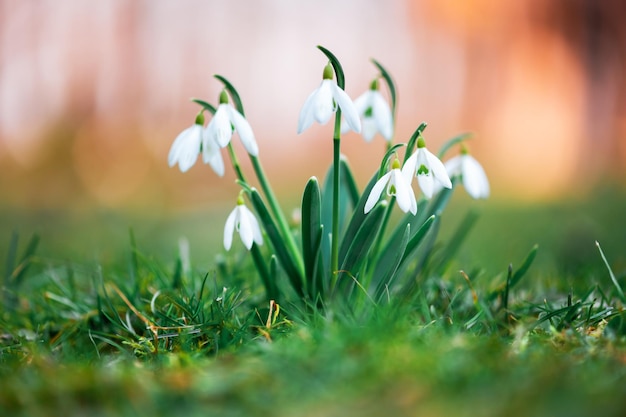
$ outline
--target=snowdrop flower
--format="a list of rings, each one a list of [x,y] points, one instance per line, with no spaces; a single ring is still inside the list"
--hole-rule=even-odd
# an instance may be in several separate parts
[[[210,165],[213,169],[221,178],[224,174],[224,164],[219,145],[217,143],[213,137],[208,134],[208,129],[204,129],[202,141],[202,150],[203,162]]]
[[[196,118],[196,122],[190,127],[186,129],[177,136],[170,150],[168,157],[169,166],[172,167],[178,162],[180,170],[184,173],[194,165],[200,152],[202,152],[204,162],[211,165],[213,169],[220,177],[224,175],[224,165],[219,146],[215,142],[208,134],[207,129],[203,128],[204,118],[202,110]]]
[[[221,148],[226,147],[230,142],[232,137],[233,131],[237,131],[242,142],[247,152],[254,157],[258,156],[258,147],[251,127],[249,123],[242,114],[229,103],[227,91],[222,91],[220,95],[219,104],[213,117],[207,128],[208,133]]]
[[[431,198],[435,190],[435,186],[441,186],[447,188],[452,188],[452,184],[446,169],[440,160],[426,148],[424,139],[420,136],[418,140],[417,150],[406,162],[402,170],[410,179],[413,175],[417,175],[419,185],[423,193],[427,199]]]
[[[393,119],[391,110],[388,104],[379,91],[379,84],[377,78],[370,84],[370,89],[357,98],[354,102],[357,111],[362,121],[362,135],[367,142],[370,142],[377,133],[380,133],[387,141],[391,140],[393,133]],[[346,133],[349,129],[348,125],[342,123],[342,133]]]
[[[203,126],[201,125],[195,124],[186,129],[177,136],[170,150],[168,157],[168,163],[171,168],[178,163],[180,171],[184,173],[194,165],[201,149],[201,141],[203,134]]]
[[[331,65],[327,64],[323,72],[323,80],[318,88],[311,93],[306,100],[301,110],[298,123],[298,127],[297,134],[301,133],[312,125],[314,120],[323,125],[326,124],[334,112],[339,108],[343,113],[349,128],[353,130],[357,133],[361,131],[361,123],[356,109],[354,104],[350,98],[337,84],[333,77],[334,72]]]
[[[229,251],[232,245],[232,241],[235,230],[238,232],[245,247],[250,250],[254,242],[258,245],[263,245],[263,239],[258,221],[254,215],[244,204],[243,198],[240,194],[237,201],[237,205],[230,214],[227,219],[224,230],[224,248]]]
[[[411,177],[406,175],[401,171],[399,162],[396,158],[392,165],[391,171],[384,175],[376,182],[371,191],[364,207],[364,213],[368,214],[379,200],[385,186],[387,186],[387,195],[396,197],[397,204],[403,212],[410,212],[415,215],[417,211],[417,206],[415,194],[411,186]]]
[[[190,127],[181,132],[176,138],[173,143],[168,156],[168,163],[171,168],[178,163],[180,171],[184,173],[194,165],[201,150],[201,143],[204,132],[203,124],[204,122],[204,118],[201,111],[196,118],[196,122]]]
[[[461,181],[469,195],[474,199],[487,198],[490,193],[490,186],[485,171],[477,160],[468,154],[467,150],[463,147],[460,155],[452,158],[445,163],[445,168],[450,176],[460,176]]]

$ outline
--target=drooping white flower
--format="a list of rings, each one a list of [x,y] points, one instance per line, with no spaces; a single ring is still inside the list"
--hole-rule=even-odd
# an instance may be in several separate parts
[[[208,134],[208,129],[204,129],[202,140],[202,150],[203,162],[210,165],[217,174],[221,177],[224,175],[224,162],[220,151],[220,147],[212,136]]]
[[[254,215],[244,204],[242,196],[240,195],[237,202],[237,205],[229,215],[225,224],[224,233],[224,246],[226,250],[230,250],[235,230],[238,232],[245,247],[250,250],[254,242],[258,245],[263,245],[263,239],[258,221]]]
[[[184,173],[192,167],[195,163],[201,150],[201,143],[204,130],[202,124],[195,124],[181,132],[176,138],[173,143],[168,156],[168,163],[171,168],[178,163],[180,171]]]
[[[233,107],[228,101],[228,96],[225,90],[220,95],[220,102],[212,119],[207,127],[208,133],[221,148],[225,147],[230,143],[234,130],[238,133],[243,145],[248,153],[253,156],[258,156],[258,147],[251,127],[249,123],[242,114]]]
[[[203,154],[203,161],[211,166],[216,173],[220,176],[224,176],[224,164],[220,150],[213,138],[209,137],[207,129],[203,127],[204,119],[202,110],[197,116],[194,125],[186,129],[178,135],[171,147],[168,157],[168,163],[171,168],[178,162],[181,172],[185,172],[194,165],[200,152]]]
[[[311,93],[306,100],[301,110],[299,117],[297,133],[299,134],[308,128],[316,121],[322,125],[328,122],[333,113],[339,108],[342,112],[349,127],[357,133],[361,131],[361,124],[356,107],[345,91],[339,87],[333,77],[333,71],[332,67],[329,63],[324,69],[323,76],[323,80],[318,88]]]
[[[396,201],[398,205],[403,212],[410,212],[415,215],[417,211],[417,206],[415,194],[411,186],[411,176],[407,177],[401,170],[399,161],[395,159],[392,165],[392,169],[378,180],[373,187],[364,206],[364,213],[367,214],[376,204],[379,200],[382,193],[386,186],[387,195],[396,197]]]
[[[389,105],[378,90],[378,80],[376,79],[370,84],[370,89],[353,101],[362,122],[362,127],[361,134],[367,142],[370,142],[378,132],[389,142],[393,135],[393,119],[391,110]],[[349,129],[348,124],[342,123],[342,133],[346,133]]]
[[[467,149],[463,148],[460,155],[452,158],[444,164],[447,171],[450,176],[459,176],[468,194],[474,199],[487,198],[490,193],[490,186],[485,172],[483,168],[477,160],[467,153]]]
[[[420,137],[418,140],[417,151],[410,156],[403,167],[403,173],[410,178],[414,175],[417,175],[419,185],[424,195],[427,199],[431,198],[437,185],[447,188],[451,188],[452,184],[446,169],[440,160],[426,148],[424,139]]]

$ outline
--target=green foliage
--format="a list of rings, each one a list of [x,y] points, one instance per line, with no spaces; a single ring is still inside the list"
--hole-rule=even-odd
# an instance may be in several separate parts
[[[607,275],[581,289],[550,288],[550,281],[534,267],[539,245],[534,245],[515,269],[512,262],[495,274],[485,273],[485,266],[475,262],[457,272],[460,254],[478,220],[477,211],[469,209],[444,240],[440,235],[458,179],[452,179],[453,187],[417,201],[417,214],[394,215],[395,197],[384,198],[365,213],[366,203],[375,184],[387,172],[391,158],[403,147],[405,162],[426,130],[422,122],[407,143],[391,144],[362,192],[345,157],[339,157],[339,114],[337,110],[334,136],[334,158],[322,186],[314,176],[306,184],[301,201],[301,225],[289,225],[256,156],[250,156],[260,190],[247,183],[232,146],[227,147],[238,182],[250,201],[266,237],[264,246],[253,244],[249,253],[233,251],[208,270],[193,270],[184,252],[165,267],[142,252],[132,231],[126,262],[86,264],[52,261],[36,256],[40,238],[35,234],[20,254],[17,232],[9,238],[0,304],[0,409],[11,415],[106,415],[208,415],[296,415],[304,410],[311,415],[413,415],[417,412],[430,415],[622,415],[625,382],[626,320],[623,272],[616,274],[597,243]],[[389,88],[395,118],[397,90],[389,72],[376,60],[372,61]],[[226,78],[216,75],[238,110],[243,114],[243,103],[235,87]],[[345,87],[345,75],[337,58],[325,48],[319,47],[333,66],[340,89]],[[440,156],[469,137],[466,133],[452,138],[438,151]],[[216,108],[205,100],[193,99],[205,111],[214,114]],[[489,259],[490,266],[505,264],[511,259]],[[527,225],[541,220],[529,215]]]

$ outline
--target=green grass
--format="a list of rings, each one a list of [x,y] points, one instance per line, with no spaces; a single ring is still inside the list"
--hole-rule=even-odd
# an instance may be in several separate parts
[[[221,237],[220,222],[205,222],[209,235],[203,231],[206,213],[188,214],[183,220],[99,212],[76,217],[63,212],[21,213],[3,210],[2,230],[7,230],[0,247],[8,270],[3,275],[0,314],[0,414],[15,416],[145,415],[404,416],[623,416],[626,410],[626,320],[621,297],[594,243],[599,240],[621,288],[626,287],[626,238],[622,217],[626,210],[626,199],[622,192],[600,191],[588,198],[539,205],[479,204],[480,218],[452,261],[438,272],[421,277],[414,297],[349,313],[337,305],[328,305],[324,311],[308,311],[299,304],[284,303],[277,314],[268,304],[247,252],[236,252],[227,259],[216,257]],[[442,221],[442,242],[448,242],[466,212],[460,195]],[[178,261],[178,237],[185,234],[190,241],[192,266],[189,271]],[[509,286],[531,248],[536,242],[540,246],[533,264],[515,285]],[[40,240],[33,250],[28,249],[31,234],[39,232]],[[447,253],[444,244],[437,253]]]

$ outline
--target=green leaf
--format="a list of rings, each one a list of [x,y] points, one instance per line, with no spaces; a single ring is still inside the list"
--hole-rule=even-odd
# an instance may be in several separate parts
[[[8,286],[16,264],[17,252],[19,237],[17,232],[13,231],[10,238],[9,248],[7,252],[6,265],[6,269],[4,282],[6,286]]]
[[[344,275],[351,274],[354,278],[359,267],[365,260],[372,244],[375,242],[378,232],[388,205],[386,201],[383,200],[372,209],[365,217],[353,239],[349,241],[344,241],[343,244],[348,243],[349,247],[341,264],[339,275],[337,281],[338,285],[345,286],[341,282],[346,280]],[[350,283],[354,283],[350,278]],[[351,284],[348,288],[352,288]]]
[[[231,98],[233,102],[234,107],[244,116],[245,116],[243,105],[239,95],[237,91],[233,85],[224,77],[217,74],[213,76],[223,83]]]
[[[423,239],[429,231],[435,220],[437,216],[433,215],[427,219],[417,231],[410,239],[406,246],[406,248],[401,262],[404,262],[415,249],[419,246]]]
[[[359,200],[360,196],[356,182],[353,174],[346,158],[342,156],[340,159],[340,180],[341,184],[340,192],[348,193],[347,194],[352,205],[352,207],[355,207]]]
[[[427,122],[422,122],[415,131],[409,140],[407,144],[407,149],[405,155],[404,162],[408,161],[407,160],[413,152],[416,146],[417,141],[419,137],[423,132],[427,126]]]
[[[377,260],[371,285],[376,287],[374,295],[374,300],[379,301],[385,290],[390,287],[395,277],[395,274],[406,250],[407,245],[409,241],[410,231],[411,227],[410,224],[406,224],[404,232],[400,239],[389,242],[381,256]]]
[[[438,158],[441,159],[445,156],[446,152],[453,146],[470,138],[473,134],[471,132],[467,132],[456,136],[447,141],[441,148],[438,153]]]
[[[277,227],[260,195],[256,189],[252,188],[249,192],[252,203],[267,234],[273,246],[277,256],[290,281],[291,284],[298,295],[304,297],[303,279],[296,266],[293,255],[289,252],[279,232]]]
[[[479,216],[476,211],[471,210],[466,215],[459,226],[456,229],[452,237],[448,241],[447,245],[441,253],[438,264],[435,269],[439,275],[442,275],[447,267],[450,263],[467,237],[472,228],[475,224]]]
[[[340,240],[345,226],[348,215],[353,209],[359,200],[360,196],[354,178],[346,160],[342,158],[339,165],[340,169],[339,211],[339,234]],[[332,222],[332,206],[333,184],[334,166],[331,164],[327,173],[322,191],[322,223],[327,234],[330,233]],[[327,237],[322,237],[322,259],[325,270],[330,270],[330,251],[331,241]],[[341,256],[338,261],[341,262]]]
[[[388,149],[381,162],[381,164],[379,169],[377,178],[379,178],[383,176],[387,171],[387,167],[389,162],[389,160],[399,147],[402,147],[406,145],[402,143],[393,146],[389,149]]]
[[[595,241],[596,245],[598,249],[602,259],[608,271],[610,277],[620,299],[623,303],[626,302],[626,297],[607,259],[598,241]]]
[[[321,222],[321,194],[317,178],[311,177],[307,183],[303,194],[301,211],[302,244],[302,248],[305,273],[305,278],[309,295],[314,298],[316,292],[322,290],[316,287],[316,274],[321,243],[323,228]]]
[[[31,265],[32,258],[35,254],[40,239],[38,234],[34,234],[29,241],[22,255],[17,264],[11,272],[11,280],[7,281],[14,289],[20,286],[30,265]],[[17,244],[17,237],[15,237],[15,244]]]
[[[399,220],[397,225],[388,241],[388,245],[392,241],[401,239],[406,229],[406,225],[410,224],[411,230],[414,233],[418,231],[420,226],[423,224],[426,218],[425,208],[427,204],[427,200],[423,199],[417,202],[417,214],[407,213]],[[383,253],[384,251],[387,249],[383,249]]]
[[[411,239],[410,239],[399,267],[397,274],[402,274],[403,282],[397,284],[396,287],[402,287],[397,290],[405,296],[410,297],[414,295],[417,290],[419,292],[418,277],[421,273],[425,278],[428,274],[429,261],[436,243],[440,227],[440,217],[432,216],[424,224]]]
[[[397,96],[395,84],[391,76],[387,70],[375,59],[370,59],[373,63],[379,70],[389,89],[391,100],[392,120],[395,120],[397,103]]]
[[[538,246],[536,243],[531,249],[520,267],[512,274],[512,265],[509,265],[509,270],[507,274],[507,279],[505,283],[498,286],[498,288],[491,292],[487,298],[489,301],[493,300],[499,296],[503,296],[503,304],[508,303],[508,295],[510,288],[517,284],[526,273],[532,264],[536,256],[538,250]]]
[[[426,216],[436,215],[437,216],[441,216],[451,197],[456,184],[458,180],[455,178],[451,179],[452,184],[452,188],[443,188],[429,204],[425,211]]]
[[[276,274],[271,275],[268,269],[264,259],[259,248],[256,243],[252,245],[251,252],[254,263],[258,273],[265,288],[268,300],[273,300],[278,301],[278,295],[275,289],[273,281]]]
[[[216,110],[216,108],[212,105],[209,103],[205,101],[200,99],[192,98],[191,101],[200,105],[206,110],[210,112],[211,114],[215,114]]]
[[[532,264],[536,256],[538,250],[538,246],[536,243],[531,249],[529,253],[522,264],[519,269],[516,270],[511,279],[510,284],[510,288],[517,284],[526,273]]]
[[[365,204],[371,190],[378,179],[378,173],[376,173],[369,182],[355,207],[351,218],[347,228],[343,236],[342,237],[339,252],[339,263],[342,263],[350,247],[351,243],[355,238],[361,226],[369,214],[365,214],[364,211]]]
[[[343,70],[341,65],[338,59],[327,49],[319,45],[318,44],[317,48],[324,53],[329,60],[334,69],[337,80],[337,84],[341,89],[345,89],[345,78]]]

